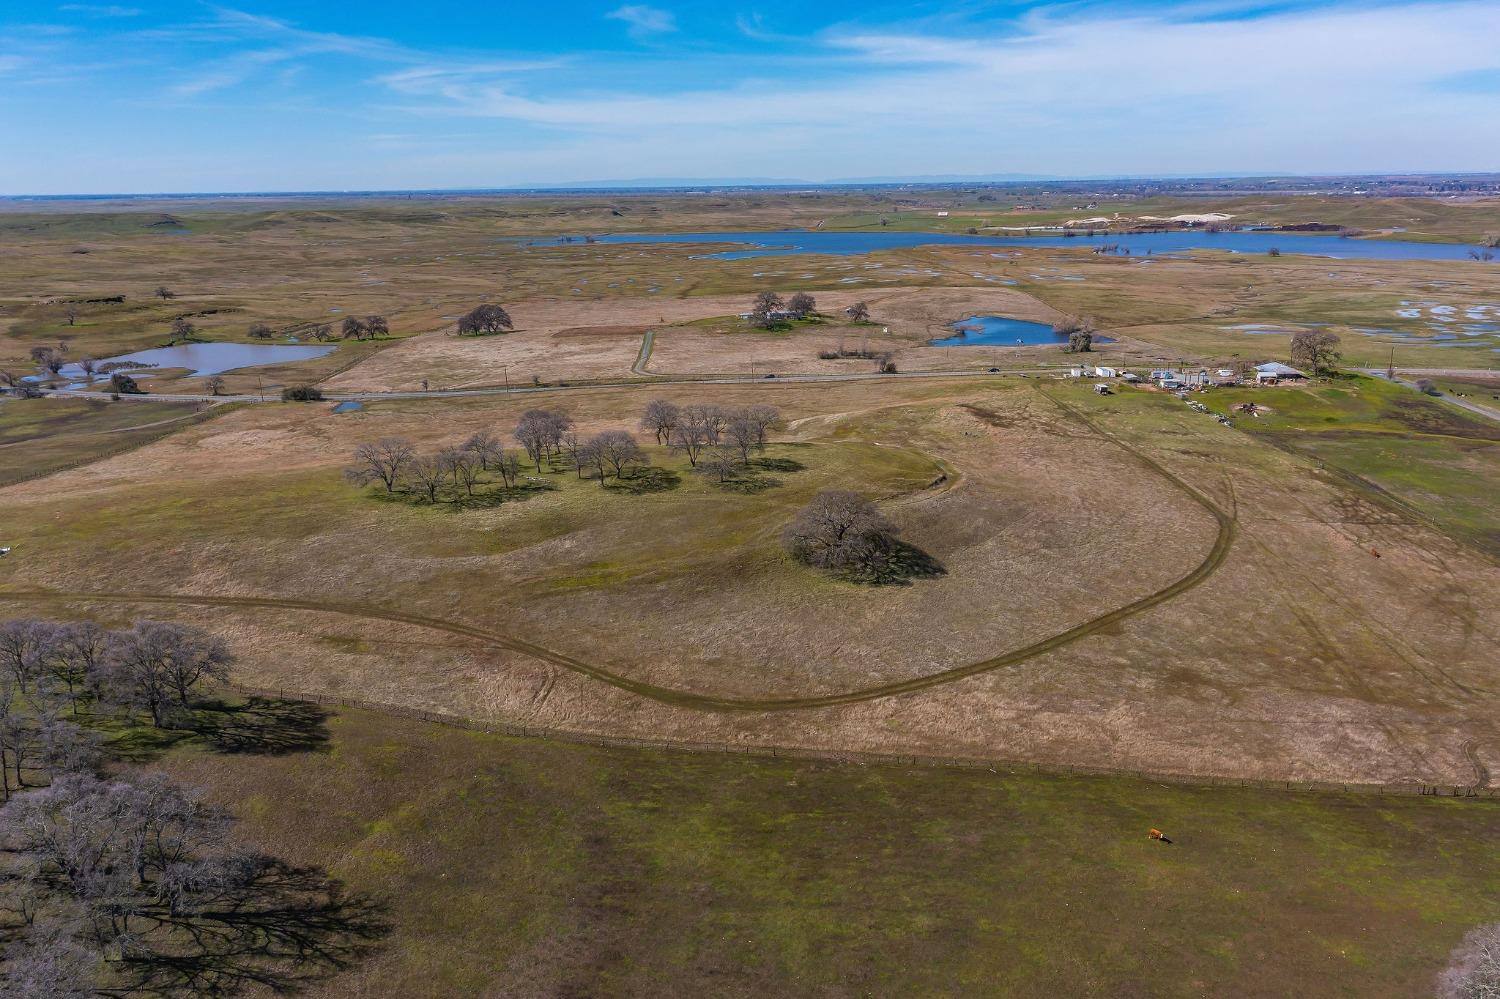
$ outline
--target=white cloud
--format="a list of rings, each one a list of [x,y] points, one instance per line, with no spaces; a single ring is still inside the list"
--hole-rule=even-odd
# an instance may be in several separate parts
[[[1087,14],[1075,6],[1038,11],[989,30],[830,31],[821,36],[822,72],[812,83],[751,63],[736,76],[736,64],[721,58],[723,86],[682,88],[656,93],[572,93],[530,89],[521,81],[461,83],[426,92],[437,99],[420,110],[503,119],[673,150],[720,149],[737,132],[808,130],[845,150],[876,149],[884,162],[918,153],[929,163],[958,165],[966,154],[993,164],[997,151],[1058,167],[1083,156],[1116,162],[1153,150],[1186,157],[1158,162],[1155,170],[1323,168],[1322,164],[1358,169],[1420,164],[1423,141],[1445,149],[1461,143],[1470,162],[1500,155],[1496,112],[1475,100],[1435,96],[1429,88],[1444,77],[1500,65],[1492,40],[1500,35],[1500,6],[1489,0],[1452,1],[1367,8],[1344,6],[1204,20],[1169,9],[1124,15],[1116,8]],[[774,142],[784,159],[792,143]],[[924,138],[944,145],[921,149]]]
[[[606,18],[622,21],[628,25],[630,34],[635,37],[643,37],[676,31],[677,27],[674,15],[668,11],[640,4],[626,4],[606,14]]]
[[[60,9],[67,12],[80,13],[90,16],[105,18],[129,18],[139,16],[145,12],[138,8],[110,5],[71,3],[63,5]]]

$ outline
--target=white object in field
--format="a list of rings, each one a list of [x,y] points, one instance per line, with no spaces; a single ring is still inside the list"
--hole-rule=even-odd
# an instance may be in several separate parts
[[[7,555],[11,552],[12,548],[8,546],[4,547],[0,547],[0,557]]]

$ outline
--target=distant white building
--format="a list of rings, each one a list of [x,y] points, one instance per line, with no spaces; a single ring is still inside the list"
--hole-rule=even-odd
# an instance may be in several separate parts
[[[1114,378],[1119,376],[1119,372],[1116,368],[1105,366],[1098,366],[1094,368],[1094,377]]]

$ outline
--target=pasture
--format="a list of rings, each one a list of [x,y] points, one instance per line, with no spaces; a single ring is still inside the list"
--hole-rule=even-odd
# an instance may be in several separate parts
[[[241,815],[244,833],[281,856],[326,868],[354,891],[392,900],[393,934],[380,954],[311,994],[442,996],[880,994],[1057,996],[1196,996],[1230,989],[1241,996],[1427,995],[1446,954],[1470,924],[1490,917],[1500,884],[1492,843],[1500,833],[1496,801],[1329,795],[1167,785],[1148,780],[840,764],[599,748],[480,734],[346,708],[326,720],[326,748],[264,757],[180,748],[152,765],[205,788]],[[1171,846],[1147,839],[1151,827],[1167,831]]]
[[[1116,382],[1107,395],[1063,373],[1078,362],[1194,371],[1286,359],[1296,331],[1336,332],[1346,368],[1434,368],[1440,389],[1487,394],[1500,269],[1485,262],[1362,261],[1200,252],[1141,259],[1063,248],[916,247],[857,256],[703,259],[695,246],[525,242],[526,237],[738,227],[939,230],[1059,223],[1077,213],[1065,199],[1015,207],[961,192],[847,192],[130,204],[0,213],[0,369],[25,374],[35,347],[61,346],[70,361],[160,345],[183,318],[207,341],[247,342],[250,323],[270,324],[279,344],[346,316],[386,315],[392,334],[307,361],[229,371],[224,391],[248,400],[210,406],[207,381],[165,368],[138,376],[147,393],[204,396],[201,403],[69,397],[0,401],[0,601],[9,616],[194,623],[232,643],[236,686],[360,705],[265,714],[306,727],[231,748],[179,733],[106,728],[128,765],[163,769],[233,808],[247,843],[331,873],[390,905],[394,933],[379,955],[318,988],[317,995],[600,994],[1421,995],[1463,931],[1495,914],[1495,773],[1500,771],[1500,511],[1495,424],[1400,385],[1348,372],[1301,387],[1211,389],[1199,413],[1168,392]],[[579,437],[625,430],[644,448],[644,467],[597,479],[555,454],[423,488],[347,481],[358,446],[397,436],[431,459],[485,431],[510,447],[525,412],[565,411]],[[1190,197],[1113,203],[1124,215],[1219,210],[1268,225],[1325,221],[1449,242],[1500,229],[1492,202]],[[922,570],[863,582],[792,559],[782,530],[824,490],[850,490],[873,502]],[[726,475],[707,473],[640,423],[653,400],[780,411],[768,441]],[[1076,355],[1054,346],[930,347],[973,314],[1059,324],[1084,316],[1111,342]],[[1301,793],[1212,785],[1213,779],[1473,787],[1470,799]],[[816,293],[818,314],[762,330],[739,317],[759,291]],[[458,337],[456,317],[484,300],[510,309],[513,332]],[[249,401],[299,383],[362,399],[363,407]],[[538,736],[506,737],[413,720],[420,710]],[[990,761],[972,770],[902,765],[912,755]],[[716,752],[587,746],[596,736]]]

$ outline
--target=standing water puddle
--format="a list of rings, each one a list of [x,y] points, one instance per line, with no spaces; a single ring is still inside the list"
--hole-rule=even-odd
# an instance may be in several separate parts
[[[1068,339],[1066,335],[1057,333],[1050,325],[997,316],[973,316],[951,325],[958,333],[954,336],[930,341],[930,345],[943,347],[956,346],[998,346],[1065,345]],[[1115,342],[1109,338],[1095,336],[1092,341],[1097,344]]]

